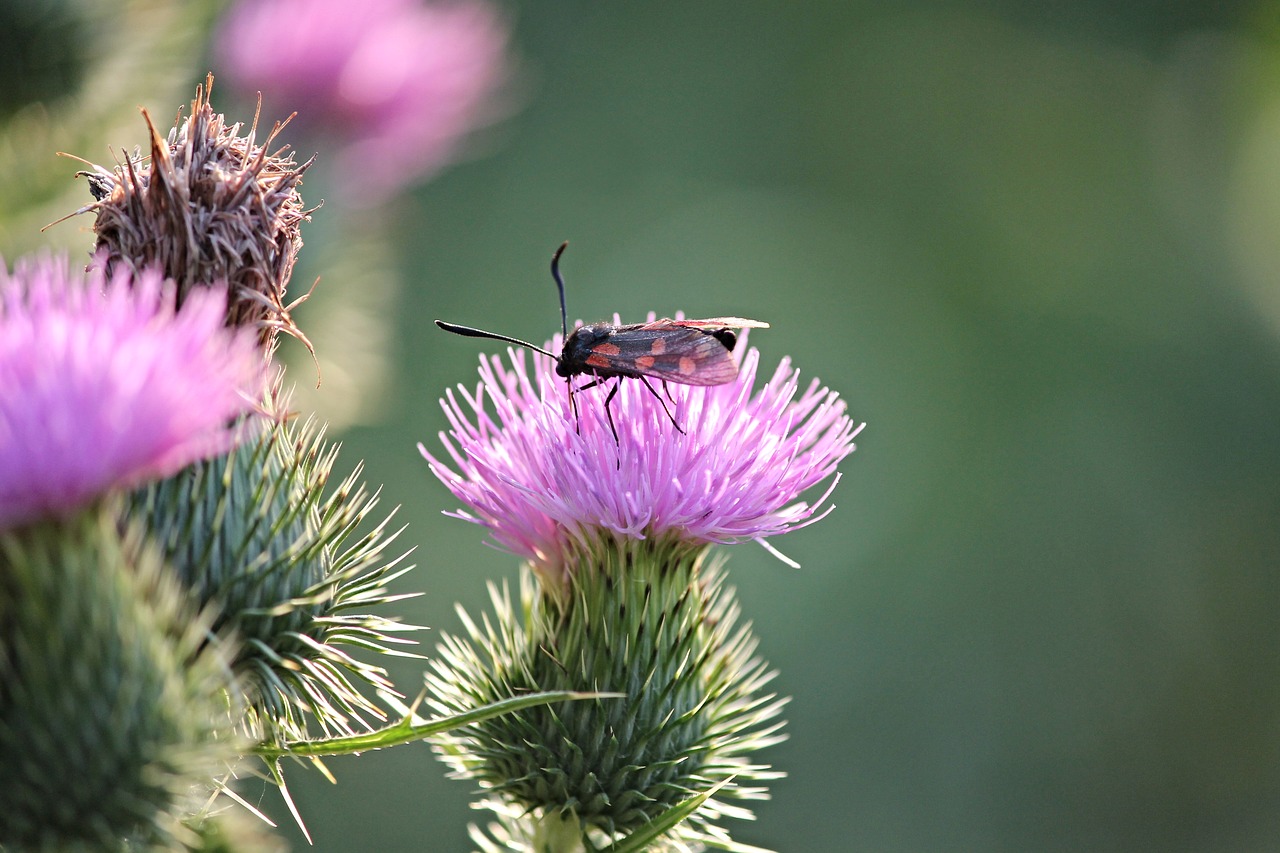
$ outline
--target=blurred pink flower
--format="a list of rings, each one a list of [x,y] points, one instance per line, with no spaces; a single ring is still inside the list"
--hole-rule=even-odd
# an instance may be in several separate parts
[[[494,97],[509,77],[508,28],[499,11],[485,0],[357,0],[240,0],[230,11],[216,38],[215,51],[224,76],[244,91],[262,91],[278,106],[298,110],[301,127],[317,127],[341,144],[331,165],[343,192],[358,203],[376,203],[442,168],[457,155],[461,142],[470,131],[495,120],[500,112]]]
[[[623,380],[611,405],[619,436],[616,443],[602,405],[607,388],[577,393],[581,431],[574,423],[564,380],[555,375],[552,359],[522,350],[510,352],[510,368],[497,356],[481,359],[480,384],[474,395],[462,386],[441,402],[453,429],[440,435],[453,466],[419,446],[432,471],[467,508],[450,515],[487,527],[496,544],[531,561],[539,572],[554,579],[570,569],[576,553],[593,549],[601,538],[673,540],[695,545],[765,539],[808,525],[831,511],[826,501],[839,478],[835,466],[854,449],[855,426],[838,395],[814,381],[801,390],[798,373],[785,358],[762,388],[753,395],[760,353],[748,349],[735,382],[708,388],[669,384],[673,414],[685,432],[678,433],[656,398],[639,382]],[[832,478],[828,488],[812,502],[799,501],[800,494]],[[559,352],[559,336],[548,349]],[[532,376],[525,366],[533,358]]]
[[[264,361],[251,332],[224,328],[225,293],[207,287],[189,293],[180,311],[174,311],[174,289],[157,274],[105,276],[101,271],[72,271],[68,259],[43,256],[19,261],[11,276],[0,263],[0,529],[47,516],[64,516],[109,490],[167,476],[195,460],[227,451],[235,441],[234,418],[256,405],[264,373]]]

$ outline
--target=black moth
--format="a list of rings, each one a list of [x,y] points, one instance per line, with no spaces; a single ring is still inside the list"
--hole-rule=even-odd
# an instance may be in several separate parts
[[[616,443],[618,436],[610,407],[622,378],[638,378],[658,400],[678,432],[684,432],[663,399],[648,381],[650,377],[661,380],[669,401],[666,382],[696,386],[713,386],[735,381],[739,367],[731,355],[737,341],[736,330],[746,328],[768,328],[769,323],[736,317],[689,320],[662,319],[641,324],[594,323],[568,331],[564,286],[558,262],[568,244],[564,243],[553,253],[551,271],[559,290],[564,344],[558,356],[537,345],[511,337],[439,320],[434,321],[443,330],[464,336],[494,339],[518,345],[546,355],[556,361],[556,374],[566,378],[572,406],[577,419],[575,394],[614,378],[618,379],[605,398],[605,412]],[[591,381],[576,388],[572,387],[572,378],[580,375],[596,377]]]

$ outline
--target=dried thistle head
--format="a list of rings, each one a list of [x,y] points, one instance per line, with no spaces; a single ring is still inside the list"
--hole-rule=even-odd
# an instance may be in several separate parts
[[[229,124],[210,104],[213,75],[197,90],[188,118],[179,116],[165,138],[160,135],[146,110],[142,111],[150,133],[150,156],[128,156],[111,170],[98,166],[86,173],[95,202],[83,210],[96,212],[97,245],[109,272],[123,266],[135,272],[157,267],[176,282],[180,302],[194,289],[224,282],[229,290],[227,325],[257,327],[261,343],[270,351],[280,330],[291,334],[311,346],[291,318],[285,295],[301,243],[300,224],[311,217],[297,190],[314,158],[298,165],[287,146],[269,150],[287,120],[275,124],[262,145],[257,145],[258,114],[242,136],[242,123]]]

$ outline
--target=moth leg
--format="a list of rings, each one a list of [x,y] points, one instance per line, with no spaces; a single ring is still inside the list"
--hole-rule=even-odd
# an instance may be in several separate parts
[[[668,382],[664,379],[665,380],[661,380],[663,391],[669,401],[674,405],[676,403],[670,393]]]
[[[608,422],[616,445],[620,445],[619,437],[616,428],[612,414],[610,404],[616,395],[622,379],[620,377],[617,382],[612,386],[604,402],[604,406]],[[598,384],[604,380],[598,380],[592,384]]]
[[[671,421],[676,430],[683,435],[685,432],[681,427],[666,404],[661,395],[660,396],[643,375],[637,377],[642,382],[652,395],[656,398]],[[664,390],[667,384],[663,380]]]
[[[572,378],[566,378],[566,388],[567,386],[571,411],[573,415],[575,423],[575,430],[578,435],[581,435],[580,421],[578,409],[576,402],[575,390],[572,386]]]
[[[595,387],[603,382],[604,378],[597,378],[577,388],[572,388],[572,377],[566,379],[566,383],[569,388],[570,401],[575,420],[576,430],[579,436],[581,432],[579,415],[576,403],[575,395],[579,392]]]

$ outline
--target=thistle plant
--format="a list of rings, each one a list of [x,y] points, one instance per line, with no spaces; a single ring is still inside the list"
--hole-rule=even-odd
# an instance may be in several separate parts
[[[249,694],[245,729],[272,743],[351,732],[385,716],[356,685],[395,692],[383,669],[343,650],[344,645],[386,654],[398,642],[391,634],[413,628],[364,610],[391,600],[386,584],[403,572],[401,556],[387,558],[383,551],[392,540],[385,520],[357,533],[377,504],[359,481],[359,469],[332,488],[329,481],[338,453],[309,422],[293,425],[279,372],[258,405],[262,415],[242,423],[243,446],[200,461],[134,493],[124,508],[127,518],[142,519],[198,605],[217,607],[216,631],[231,630],[243,641],[233,664]],[[262,145],[256,143],[257,119],[248,128],[212,111],[210,75],[190,105],[190,114],[162,137],[146,114],[151,157],[129,158],[111,170],[98,167],[90,175],[99,263],[110,269],[158,268],[175,280],[179,299],[190,299],[216,282],[226,282],[231,298],[225,322],[256,331],[266,358],[274,352],[277,334],[283,330],[307,342],[284,302],[301,240],[300,226],[309,216],[298,191],[309,161],[297,166],[287,149],[269,149],[283,124],[277,123]]]
[[[259,143],[257,118],[246,127],[212,111],[212,76],[164,136],[144,112],[149,149],[87,172],[96,245],[87,271],[48,255],[0,268],[0,850],[272,849],[275,840],[220,809],[246,756],[256,756],[287,797],[281,762],[363,752],[428,739],[455,773],[477,781],[495,821],[471,832],[479,848],[538,851],[749,849],[733,840],[723,820],[752,817],[748,807],[778,775],[756,753],[781,739],[783,699],[767,689],[773,675],[741,617],[716,546],[769,539],[822,519],[857,430],[836,393],[800,378],[785,359],[756,390],[759,352],[735,343],[727,328],[707,331],[724,351],[714,387],[651,387],[627,380],[602,393],[567,390],[552,358],[520,352],[481,360],[480,385],[448,393],[443,403],[451,428],[428,466],[465,507],[453,514],[488,529],[493,543],[524,560],[519,591],[491,586],[493,611],[443,641],[427,675],[428,721],[405,705],[379,660],[402,651],[408,626],[379,609],[400,599],[389,587],[408,570],[406,555],[387,553],[398,535],[356,467],[344,478],[322,425],[293,417],[274,356],[281,331],[310,344],[293,319],[287,293],[309,210],[298,192],[309,165],[275,144],[281,122]],[[476,38],[500,53],[506,36],[485,6],[432,8],[438,21],[478,26]],[[485,93],[502,69],[496,61],[481,76]]]
[[[751,817],[741,802],[767,796],[763,783],[777,776],[755,753],[780,739],[782,700],[765,689],[773,674],[758,656],[750,628],[738,623],[738,609],[712,545],[764,540],[811,524],[829,513],[837,463],[853,450],[856,429],[837,395],[814,381],[804,388],[787,360],[754,392],[760,353],[747,348],[735,382],[708,388],[670,385],[657,395],[637,381],[619,380],[610,423],[603,393],[577,392],[572,403],[552,358],[520,351],[481,360],[479,386],[450,391],[442,403],[452,429],[442,435],[443,455],[421,448],[431,470],[465,506],[453,515],[486,528],[495,544],[523,559],[524,572],[517,601],[506,588],[491,590],[494,611],[478,621],[464,614],[465,636],[446,637],[431,673],[434,706],[448,714],[511,692],[548,688],[617,691],[628,698],[530,708],[436,739],[438,753],[457,775],[477,781],[497,819],[487,835],[473,827],[473,838],[485,850],[580,851],[602,849],[692,851],[710,846],[737,849],[721,819]],[[799,497],[826,482],[826,488],[811,502]]]
[[[230,669],[233,646],[211,629],[212,613],[193,603],[136,524],[120,525],[118,506],[127,489],[234,444],[238,434],[232,422],[251,409],[262,382],[262,362],[251,335],[224,327],[225,296],[210,288],[175,309],[176,293],[155,274],[73,272],[65,260],[43,256],[0,273],[0,757],[0,846],[7,850],[117,850],[178,843],[183,826],[246,747],[233,730],[241,696]]]
[[[333,478],[339,449],[325,440],[323,427],[292,417],[273,356],[279,331],[301,336],[284,301],[307,212],[296,190],[306,166],[254,142],[255,127],[229,123],[208,104],[210,77],[192,103],[192,113],[163,139],[147,116],[152,153],[88,173],[98,243],[87,272],[53,256],[25,259],[0,277],[0,850],[270,849],[275,842],[226,814],[220,796],[240,801],[231,786],[241,758],[253,753],[289,800],[281,767],[286,756],[317,760],[411,742],[532,704],[574,699],[570,691],[509,696],[445,719],[423,721],[401,704],[384,668],[366,657],[394,654],[408,626],[375,610],[398,599],[387,586],[409,568],[385,551],[399,532],[373,517],[378,498],[360,483],[360,465],[346,478]],[[373,693],[404,714],[389,724]]]

